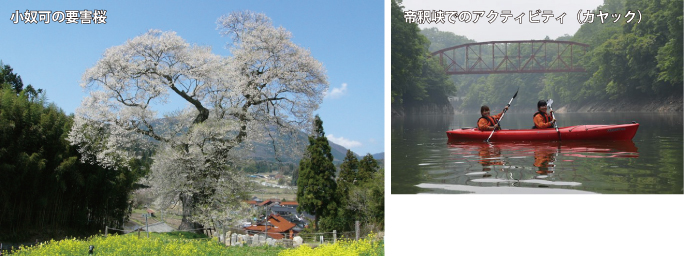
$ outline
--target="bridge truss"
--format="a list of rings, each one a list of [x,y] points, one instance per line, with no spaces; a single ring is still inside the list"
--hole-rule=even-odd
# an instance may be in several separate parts
[[[465,44],[447,48],[432,53],[433,57],[439,58],[440,64],[444,67],[447,74],[484,74],[507,73],[541,73],[564,72],[585,72],[584,68],[577,65],[578,59],[586,54],[590,45],[567,41],[541,40],[532,41],[496,41]]]

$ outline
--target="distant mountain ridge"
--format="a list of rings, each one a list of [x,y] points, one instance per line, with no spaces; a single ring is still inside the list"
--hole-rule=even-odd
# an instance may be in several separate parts
[[[267,144],[256,144],[253,151],[248,158],[259,161],[278,162],[299,164],[302,156],[285,156],[279,155],[277,160],[272,144],[265,143]],[[328,142],[331,147],[331,152],[333,156],[333,163],[337,165],[341,164],[346,156],[347,148],[328,140]],[[307,141],[307,135],[303,132],[299,131],[296,135],[301,141]],[[375,160],[384,159],[384,152],[380,153],[372,154]],[[164,122],[160,119],[151,122],[153,127],[160,125]],[[360,155],[354,152],[355,155],[359,160],[366,155]],[[291,148],[285,148],[277,150],[281,151],[286,150],[291,150]],[[285,141],[290,141],[290,138],[284,138]]]
[[[334,163],[339,158],[340,162],[342,162],[345,156],[348,149],[344,147],[329,140],[330,141],[328,141],[331,147],[334,159]],[[380,153],[371,154],[373,158],[377,160],[380,159],[384,159],[384,152],[380,152]],[[359,159],[363,158],[366,155],[360,155],[352,150],[355,156]]]
[[[269,161],[277,161],[273,150],[272,145],[265,144],[267,145],[256,145],[254,151],[251,157],[256,160]],[[336,165],[341,164],[346,156],[347,148],[328,140],[328,142],[331,148],[331,152],[333,156],[333,163]],[[302,156],[296,156],[298,157],[282,158],[280,159],[282,162],[299,164]],[[384,152],[372,154],[373,158],[377,160],[380,159],[384,159]],[[303,139],[307,137],[306,133],[300,132],[295,136],[301,136],[300,139]],[[352,151],[359,160],[363,158],[366,155],[360,155],[357,153]]]

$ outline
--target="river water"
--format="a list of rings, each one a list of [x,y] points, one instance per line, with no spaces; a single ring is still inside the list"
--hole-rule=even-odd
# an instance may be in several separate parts
[[[392,119],[391,178],[391,194],[415,194],[419,193],[448,194],[473,193],[502,194],[564,194],[587,193],[618,194],[683,194],[683,113],[631,113],[556,113],[559,127],[586,124],[621,124],[636,121],[640,126],[632,141],[495,142],[465,141],[447,142],[446,130],[464,127],[474,127],[480,114],[432,115],[412,116]],[[502,121],[503,129],[529,129],[532,125],[532,113],[507,113]]]

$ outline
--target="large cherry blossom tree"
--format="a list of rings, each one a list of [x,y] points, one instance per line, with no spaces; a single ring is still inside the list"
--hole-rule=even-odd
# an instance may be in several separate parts
[[[73,128],[69,135],[70,143],[78,146],[86,161],[94,162],[109,168],[128,168],[131,161],[147,150],[155,152],[149,180],[166,202],[179,201],[183,204],[183,222],[180,229],[192,229],[208,223],[210,218],[221,218],[221,210],[239,206],[247,191],[247,184],[238,173],[238,164],[253,144],[269,142],[278,153],[293,152],[280,150],[284,143],[296,143],[292,135],[287,141],[279,140],[286,134],[310,130],[313,110],[317,109],[328,86],[324,68],[308,51],[291,42],[291,33],[281,27],[275,27],[266,15],[245,11],[232,13],[217,20],[219,33],[230,38],[227,46],[232,55],[228,57],[214,55],[209,47],[191,45],[175,33],[151,30],[120,45],[107,49],[100,60],[84,73],[81,86],[90,92],[76,112]],[[187,104],[182,110],[163,112],[178,97]]]

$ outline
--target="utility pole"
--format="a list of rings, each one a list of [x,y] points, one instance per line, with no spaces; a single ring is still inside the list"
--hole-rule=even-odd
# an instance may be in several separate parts
[[[265,235],[268,236],[268,226],[269,222],[268,221],[269,215],[268,210],[266,210],[265,228]],[[266,209],[268,209],[266,207],[268,206],[265,206],[265,210]]]
[[[149,231],[148,218],[148,214],[143,214],[143,217],[144,215],[146,222],[146,226],[147,236],[149,239]]]

